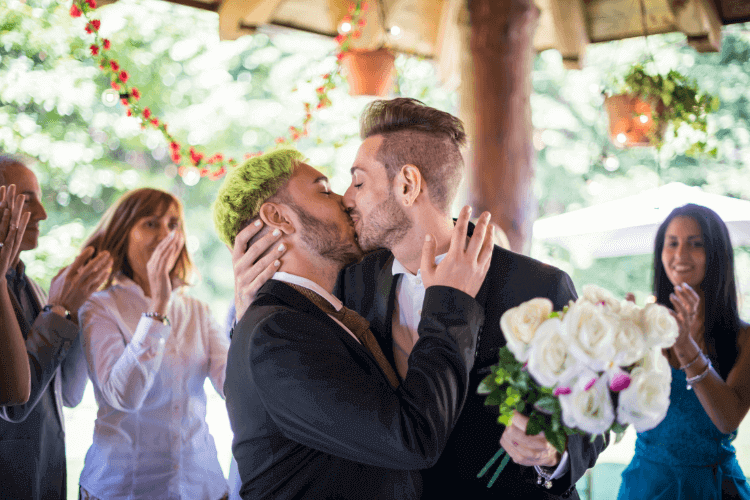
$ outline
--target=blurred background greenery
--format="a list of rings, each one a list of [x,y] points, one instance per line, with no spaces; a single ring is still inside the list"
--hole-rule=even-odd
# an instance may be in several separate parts
[[[750,199],[750,126],[750,25],[725,26],[721,53],[697,54],[679,33],[589,46],[583,70],[565,70],[558,51],[539,53],[534,64],[532,106],[537,161],[535,187],[540,218],[628,195],[673,181],[699,186],[708,192]],[[70,2],[54,0],[6,0],[0,7],[0,151],[33,157],[48,215],[38,249],[23,255],[30,275],[46,287],[59,268],[69,263],[105,209],[127,190],[146,185],[169,190],[182,199],[186,208],[187,245],[202,276],[190,292],[209,303],[218,320],[223,321],[233,294],[230,254],[215,236],[209,208],[220,183],[189,176],[180,178],[163,139],[156,131],[142,131],[136,120],[126,117],[121,104],[106,106],[101,94],[110,84],[93,63],[83,20],[69,17]],[[273,147],[274,139],[302,121],[304,101],[312,101],[321,75],[335,69],[334,40],[288,30],[270,29],[232,41],[219,42],[217,14],[152,0],[122,0],[100,10],[102,36],[112,40],[112,53],[143,94],[141,102],[167,123],[176,138],[209,154],[219,152],[236,158]],[[687,157],[684,136],[671,137],[659,154],[653,148],[618,150],[609,143],[602,93],[634,62],[645,62],[648,70],[663,73],[674,68],[697,80],[700,87],[721,97],[721,108],[709,118],[710,140],[720,151],[716,159]],[[349,169],[359,143],[357,116],[370,99],[349,97],[345,81],[329,94],[334,106],[317,112],[309,136],[296,146],[331,178],[334,190],[342,193],[349,184]],[[641,305],[650,293],[652,257],[648,255],[602,259],[580,259],[559,247],[534,243],[531,255],[568,271],[579,290],[586,283],[596,283],[621,296],[634,291]],[[457,92],[441,87],[431,61],[401,55],[397,57],[398,95],[415,97],[432,106],[457,113]],[[75,498],[82,459],[90,443],[96,406],[89,387],[84,404],[66,412],[69,432],[69,498]],[[226,417],[222,401],[210,389],[209,420],[225,468],[229,458]],[[744,300],[750,291],[750,251],[736,248],[738,285]],[[750,319],[750,300],[743,301],[743,318]],[[743,458],[746,473],[750,462]]]

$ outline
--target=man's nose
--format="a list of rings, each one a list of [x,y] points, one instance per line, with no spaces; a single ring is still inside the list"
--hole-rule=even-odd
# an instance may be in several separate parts
[[[47,220],[47,215],[46,211],[40,201],[35,201],[32,207],[32,215],[34,219],[39,220]]]
[[[353,187],[351,184],[344,194],[342,200],[344,205],[349,211],[355,207],[354,198],[354,192]]]

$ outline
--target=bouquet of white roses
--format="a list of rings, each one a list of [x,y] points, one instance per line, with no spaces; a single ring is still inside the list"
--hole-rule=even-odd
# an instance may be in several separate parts
[[[514,410],[529,416],[526,434],[533,435],[543,431],[546,438],[560,453],[564,452],[567,434],[582,433],[594,436],[613,430],[619,437],[630,423],[640,432],[654,428],[665,417],[670,401],[671,370],[661,350],[672,346],[677,337],[677,324],[667,308],[657,304],[649,304],[643,308],[627,301],[620,302],[607,290],[589,284],[584,288],[582,296],[559,312],[554,312],[552,302],[545,298],[533,299],[505,312],[501,318],[500,325],[506,340],[506,346],[500,349],[499,362],[479,386],[479,394],[487,394],[485,405],[498,405],[500,409],[499,423],[509,426]],[[480,473],[480,478],[502,454],[502,448]],[[490,482],[490,487],[509,460],[506,456]]]

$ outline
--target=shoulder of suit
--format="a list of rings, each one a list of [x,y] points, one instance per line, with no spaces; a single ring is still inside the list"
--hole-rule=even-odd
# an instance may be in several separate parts
[[[513,252],[495,245],[492,260],[492,267],[506,273],[520,273],[528,276],[529,275],[541,278],[561,277],[567,273],[558,268],[527,256]]]
[[[388,249],[379,249],[366,254],[360,262],[350,265],[343,271],[348,275],[355,274],[364,271],[375,269],[380,269],[394,256]]]

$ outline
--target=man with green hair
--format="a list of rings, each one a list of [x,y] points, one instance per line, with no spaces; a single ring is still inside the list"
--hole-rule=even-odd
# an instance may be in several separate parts
[[[414,348],[409,370],[399,378],[369,328],[369,323],[331,294],[340,271],[362,255],[341,197],[331,191],[326,177],[303,161],[297,151],[279,150],[250,160],[228,174],[213,205],[216,226],[222,240],[231,245],[242,228],[261,220],[266,232],[276,233],[290,258],[280,263],[271,280],[264,284],[235,327],[228,357],[225,391],[230,422],[234,433],[233,450],[242,482],[240,493],[244,499],[285,498],[328,499],[418,499],[422,493],[420,470],[436,463],[466,398],[477,335],[484,317],[474,298],[489,266],[492,244],[486,217],[467,244],[468,210],[459,218],[447,256],[435,265],[435,240],[428,235],[423,246],[423,276],[427,287],[419,345]]]

